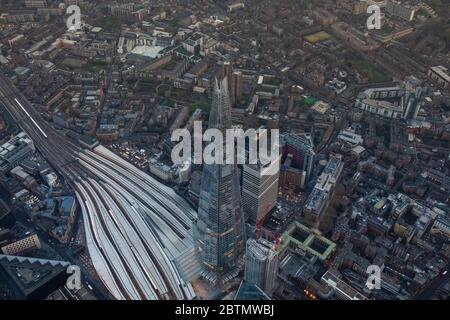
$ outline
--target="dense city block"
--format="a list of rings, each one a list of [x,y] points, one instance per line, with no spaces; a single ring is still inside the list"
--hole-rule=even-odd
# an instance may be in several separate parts
[[[450,17],[448,0],[104,0],[0,0],[0,300],[448,300],[450,289],[449,261],[450,257]],[[243,305],[234,312],[254,309]],[[226,155],[225,163],[217,160]]]

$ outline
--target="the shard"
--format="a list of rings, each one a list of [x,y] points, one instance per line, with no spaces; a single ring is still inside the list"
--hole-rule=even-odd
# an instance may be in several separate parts
[[[198,248],[200,261],[203,267],[203,276],[211,282],[227,282],[236,276],[241,269],[245,245],[245,233],[241,202],[238,170],[236,164],[217,164],[204,164],[203,168],[201,189],[199,201],[198,216],[194,230],[195,243]],[[225,135],[226,129],[231,129],[231,106],[226,77],[221,81],[216,80],[213,91],[212,107],[209,120],[209,128],[219,129]]]

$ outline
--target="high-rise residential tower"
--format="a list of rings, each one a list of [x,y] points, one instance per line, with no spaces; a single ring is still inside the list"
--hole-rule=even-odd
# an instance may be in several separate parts
[[[243,94],[243,76],[242,72],[237,70],[234,72],[232,63],[229,61],[224,61],[223,64],[223,73],[227,80],[231,106],[235,107],[242,98]]]
[[[283,136],[283,140],[282,163],[284,164],[284,168],[281,179],[282,181],[282,185],[290,184],[291,180],[296,180],[294,184],[298,184],[302,188],[310,180],[312,173],[314,162],[315,154],[312,139],[309,134],[290,134],[290,133]],[[291,172],[296,171],[290,169],[297,169],[301,171],[301,178],[299,179],[296,175],[292,175]]]
[[[211,282],[226,282],[236,276],[241,267],[245,248],[245,236],[244,221],[242,212],[238,171],[236,164],[217,164],[204,164],[203,168],[201,189],[199,199],[198,217],[194,229],[194,238],[199,254],[200,261],[203,267],[203,276]],[[221,130],[225,138],[226,130],[231,128],[231,106],[226,76],[221,82],[216,80],[213,90],[212,108],[209,120],[209,128]]]

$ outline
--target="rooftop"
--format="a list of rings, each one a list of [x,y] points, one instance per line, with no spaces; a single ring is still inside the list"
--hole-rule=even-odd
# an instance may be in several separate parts
[[[323,261],[327,260],[336,247],[336,244],[330,240],[322,236],[317,232],[312,230],[299,222],[295,221],[291,225],[285,233],[281,237],[280,245],[279,247],[280,251],[284,250],[288,246],[293,247],[297,247],[317,257]]]

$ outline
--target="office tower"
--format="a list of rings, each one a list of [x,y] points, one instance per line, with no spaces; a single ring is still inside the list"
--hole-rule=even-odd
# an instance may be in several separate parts
[[[294,183],[296,187],[304,188],[304,185],[310,180],[313,168],[315,155],[313,143],[310,134],[304,134],[298,135],[294,134],[287,134],[283,136],[282,167],[282,185],[290,185]]]
[[[243,174],[242,189],[242,197],[243,209],[246,216],[252,222],[257,223],[266,216],[268,212],[270,212],[276,204],[278,189],[279,172],[277,169],[275,174],[265,174],[271,165],[264,166],[255,164],[244,164],[242,170]],[[275,165],[279,165],[279,161]]]
[[[203,164],[202,182],[199,200],[198,217],[194,229],[194,240],[199,252],[200,261],[203,267],[203,276],[211,282],[226,282],[236,276],[242,263],[245,241],[245,233],[241,202],[238,171],[236,164]],[[212,108],[209,121],[209,128],[219,129],[225,135],[225,130],[231,128],[231,108],[226,77],[219,83],[216,79],[213,92]]]
[[[269,131],[265,127],[260,127],[257,131],[254,142],[249,140],[245,147],[246,158],[243,165],[239,167],[241,171],[242,201],[245,218],[252,222],[257,224],[262,221],[267,214],[273,209],[276,204],[278,193],[278,189],[280,162],[281,157],[279,153],[278,145],[278,141],[273,141]],[[249,151],[250,143],[254,143],[259,151],[261,141],[260,137],[267,134],[267,150],[270,152],[271,162],[267,164],[263,164],[259,161],[255,164],[250,164]],[[276,148],[276,157],[272,158],[272,148]],[[272,146],[272,143],[276,143],[276,145]]]
[[[233,68],[232,63],[228,61],[223,63],[223,74],[227,79],[231,105],[232,107],[236,105],[242,97],[243,93],[243,76],[241,71],[234,71]]]
[[[235,105],[236,101],[235,100],[235,82],[232,63],[226,60],[223,64],[223,74],[225,78],[226,76],[228,87],[228,91],[230,99],[230,103],[231,107]]]
[[[304,203],[303,209],[306,221],[312,225],[318,223],[328,207],[333,197],[336,186],[338,183],[341,176],[344,164],[341,155],[332,155],[317,181],[314,188]]]
[[[426,88],[422,87],[421,81],[414,76],[410,76],[405,79],[404,88],[405,86],[405,93],[403,98],[404,108],[404,119],[416,119],[421,107],[423,104],[423,100],[426,94]]]
[[[236,105],[242,98],[242,96],[243,76],[241,71],[234,71],[233,73],[233,77],[234,93],[233,91],[234,97],[234,105]]]
[[[279,261],[279,257],[278,253],[275,249],[273,244],[266,240],[262,239],[257,240],[253,239],[249,239],[246,246],[245,283],[254,284],[270,295],[275,289],[277,278]]]

